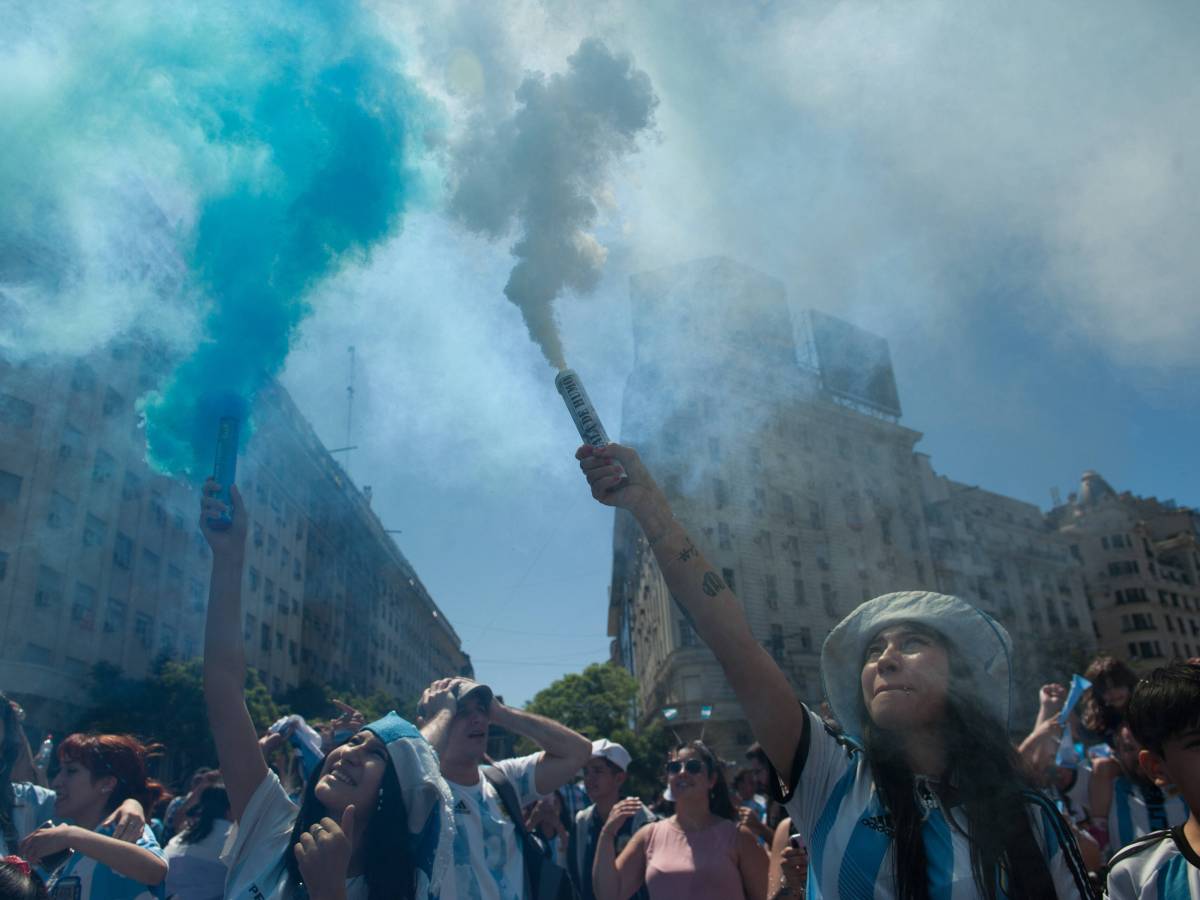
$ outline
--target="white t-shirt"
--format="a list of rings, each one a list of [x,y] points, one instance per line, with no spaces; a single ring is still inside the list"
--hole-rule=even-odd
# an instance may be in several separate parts
[[[164,883],[148,886],[117,873],[107,865],[79,852],[75,851],[57,871],[47,880],[46,885],[51,900],[153,900],[166,896]],[[145,826],[141,837],[136,844],[162,858],[163,853],[149,826]],[[111,828],[98,828],[97,833],[110,835]]]
[[[891,820],[883,808],[864,754],[851,744],[831,734],[819,717],[807,711],[808,752],[792,796],[785,803],[795,827],[809,843],[808,897],[813,898],[871,898],[889,900],[895,896],[892,855]],[[965,819],[956,805],[947,809],[932,781],[918,778],[917,792],[926,810],[922,832],[928,861],[929,895],[965,900],[980,897],[973,875]],[[1065,822],[1047,797],[1030,791],[1027,806],[1035,838],[1046,858],[1049,871],[1059,897],[1091,896],[1086,873]]]
[[[228,871],[220,856],[233,823],[225,819],[216,819],[208,835],[194,843],[184,843],[183,834],[173,837],[164,850],[169,867],[166,883],[168,894],[181,900],[218,900],[222,897]]]
[[[220,858],[228,867],[224,896],[233,900],[272,900],[287,896],[288,873],[284,854],[290,849],[291,834],[299,808],[288,797],[274,772],[268,770],[267,775],[252,795],[239,822],[230,829],[228,839]],[[367,887],[364,875],[346,880],[347,900],[367,900]]]
[[[453,796],[455,819],[454,864],[459,900],[524,900],[524,861],[516,827],[504,811],[499,795],[480,768],[478,784],[467,786],[447,780]],[[535,787],[535,768],[542,755],[538,752],[527,756],[501,761],[496,764],[512,785],[522,807],[542,798]]]
[[[1144,836],[1120,851],[1113,858],[1108,875],[1108,897],[1112,900],[1194,900],[1200,896],[1200,858],[1192,849],[1183,833],[1183,827],[1179,826],[1168,830],[1160,830]]]
[[[13,821],[18,841],[22,840],[29,834],[54,817],[55,791],[26,782],[13,782],[12,786],[14,794]],[[0,856],[20,853],[18,847],[7,847],[2,831],[0,831]]]

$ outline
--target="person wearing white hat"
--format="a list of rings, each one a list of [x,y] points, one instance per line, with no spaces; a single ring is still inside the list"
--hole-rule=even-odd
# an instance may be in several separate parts
[[[277,776],[267,766],[243,695],[246,667],[241,629],[241,591],[246,521],[237,487],[233,487],[230,507],[216,499],[216,481],[205,483],[200,526],[213,551],[213,567],[205,634],[203,681],[208,715],[236,829],[221,857],[229,869],[223,896],[232,900],[275,900],[280,897],[313,900],[457,900],[452,866],[453,814],[450,791],[440,772],[436,754],[415,727],[393,712],[359,729],[349,740],[329,751],[309,778],[300,805],[290,801]],[[233,523],[225,530],[214,530],[209,523],[228,511]]]
[[[596,900],[592,885],[592,869],[600,833],[614,805],[620,800],[631,759],[629,752],[620,744],[606,739],[592,741],[592,755],[584,769],[584,787],[593,803],[577,813],[572,824],[568,850],[568,870],[581,900]],[[645,825],[656,820],[655,814],[639,803],[639,809],[624,822],[616,837],[616,854],[620,852],[636,832]],[[646,896],[644,889],[634,895],[635,900],[645,900]]]
[[[1071,834],[1049,800],[1032,789],[1021,774],[1007,732],[1011,693],[1011,640],[996,621],[958,598],[921,591],[888,594],[862,604],[836,627],[824,643],[821,660],[823,687],[845,735],[837,736],[795,697],[785,675],[752,633],[739,601],[672,513],[666,498],[633,448],[612,444],[599,448],[581,446],[576,454],[596,501],[627,510],[640,525],[672,595],[718,660],[772,766],[772,789],[810,847],[809,891],[816,896],[854,898],[1091,897],[1092,889]]]

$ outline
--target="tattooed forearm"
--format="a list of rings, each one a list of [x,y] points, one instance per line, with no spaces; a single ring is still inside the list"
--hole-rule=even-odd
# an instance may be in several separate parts
[[[700,554],[689,537],[685,546],[676,556],[676,560],[682,562],[686,562]]]
[[[702,588],[705,594],[709,597],[715,597],[727,588],[724,582],[714,571],[709,571],[704,575]]]

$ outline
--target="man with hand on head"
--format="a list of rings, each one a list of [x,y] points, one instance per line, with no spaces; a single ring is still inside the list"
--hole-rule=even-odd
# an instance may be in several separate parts
[[[584,785],[593,804],[578,812],[572,824],[568,853],[568,865],[571,878],[582,900],[596,900],[592,884],[592,869],[600,833],[614,806],[621,798],[631,756],[622,745],[605,739],[592,741],[592,755],[584,769]],[[638,811],[623,823],[616,837],[617,855],[641,827],[656,820],[656,816],[642,804]],[[643,888],[633,895],[636,900],[646,900],[648,895]]]
[[[442,774],[453,795],[455,820],[454,865],[458,878],[459,900],[554,900],[534,897],[530,886],[542,860],[526,857],[527,837],[521,817],[523,808],[567,783],[589,761],[591,742],[562,724],[531,713],[509,708],[493,695],[491,688],[462,677],[436,680],[423,694],[418,709],[418,726],[438,754]],[[491,763],[486,756],[488,729],[493,724],[530,739],[543,749],[530,755]]]

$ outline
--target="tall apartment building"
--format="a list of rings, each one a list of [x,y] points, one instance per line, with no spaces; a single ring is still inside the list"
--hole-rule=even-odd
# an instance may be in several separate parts
[[[1090,643],[1083,588],[1065,542],[1037,519],[1037,509],[993,495],[968,502],[964,487],[937,477],[914,447],[922,435],[902,425],[886,343],[819,314],[795,328],[781,283],[727,259],[715,257],[636,276],[631,283],[635,363],[625,391],[622,440],[639,448],[685,525],[740,598],[755,636],[782,666],[800,697],[814,706],[822,700],[819,651],[829,630],[860,602],[888,591],[915,589],[954,591],[996,613],[1020,640],[1043,637],[1055,626],[1043,597],[1052,596],[1060,630],[1083,655]],[[608,624],[615,659],[631,670],[639,680],[639,715],[645,722],[670,705],[677,709],[676,730],[704,733],[723,753],[733,753],[753,740],[719,666],[673,602],[640,530],[626,513],[617,512]],[[1029,596],[1036,596],[1037,616],[1047,615],[1042,631],[1028,618]],[[932,506],[941,523],[931,530],[926,511]],[[712,705],[712,719],[702,721],[700,708]],[[987,508],[985,527],[974,509]]]
[[[110,660],[132,677],[141,677],[158,654],[190,659],[201,652],[211,559],[197,526],[198,496],[192,488],[154,473],[144,464],[145,444],[133,401],[160,380],[168,362],[140,344],[118,344],[85,360],[59,365],[0,365],[0,656],[0,688],[20,697],[34,723],[61,729],[80,713],[92,664]],[[247,659],[274,693],[281,694],[309,679],[365,693],[381,690],[408,701],[431,679],[471,670],[457,636],[373,511],[323,447],[283,389],[274,385],[262,394],[254,414],[257,430],[239,464],[239,481],[251,526],[243,594]]]
[[[1128,492],[1117,493],[1097,472],[1084,472],[1078,492],[1048,515],[1069,543],[1071,551],[1080,562],[1099,648],[1132,662],[1135,667],[1144,671],[1177,659],[1200,656],[1200,512],[1168,501],[1137,497]]]

